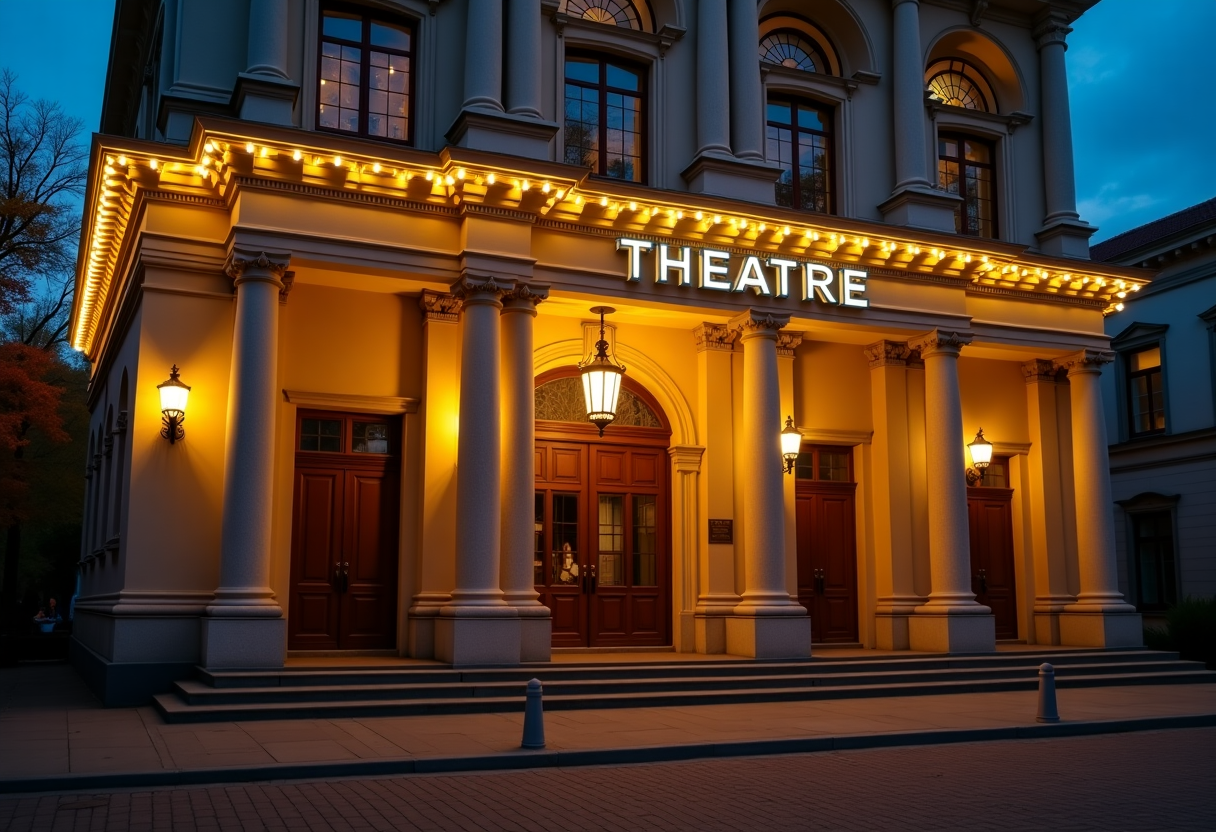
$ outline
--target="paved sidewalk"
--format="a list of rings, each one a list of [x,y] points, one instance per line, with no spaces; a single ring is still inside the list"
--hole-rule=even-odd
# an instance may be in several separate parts
[[[1064,689],[1058,695],[1063,724],[1041,725],[1035,722],[1036,691],[823,701],[564,711],[545,714],[546,751],[520,752],[523,713],[267,721],[166,725],[153,708],[104,709],[66,664],[47,664],[0,670],[0,791],[103,787],[116,783],[115,774],[131,785],[213,782],[346,774],[357,775],[622,762],[771,753],[1216,725],[1216,684]]]

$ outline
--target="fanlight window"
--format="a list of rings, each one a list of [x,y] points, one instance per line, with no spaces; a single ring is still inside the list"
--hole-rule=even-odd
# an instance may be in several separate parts
[[[991,88],[976,69],[960,59],[936,62],[928,71],[928,89],[932,96],[944,104],[984,112],[992,112],[992,99]]]
[[[649,10],[626,0],[562,0],[561,11],[571,17],[597,23],[640,31],[651,31],[653,27]]]
[[[545,382],[535,388],[535,418],[539,420],[587,424],[587,415],[582,382],[576,375]],[[627,388],[622,388],[619,395],[617,413],[613,426],[625,426],[655,428],[663,428],[662,422],[646,402]]]
[[[802,71],[825,73],[830,72],[828,62],[812,42],[795,30],[779,30],[769,34],[762,39],[759,46],[760,59],[764,62]]]

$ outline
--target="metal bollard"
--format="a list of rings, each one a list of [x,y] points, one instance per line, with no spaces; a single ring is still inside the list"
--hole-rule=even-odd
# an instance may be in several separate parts
[[[542,683],[535,678],[528,682],[527,687],[523,732],[521,747],[527,749],[540,749],[545,747],[542,698]]]
[[[1045,663],[1040,666],[1039,673],[1039,689],[1037,722],[1055,722],[1060,721],[1056,700],[1055,678],[1053,665]]]

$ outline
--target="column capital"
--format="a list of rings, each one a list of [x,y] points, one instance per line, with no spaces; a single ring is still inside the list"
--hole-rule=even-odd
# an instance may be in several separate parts
[[[1085,348],[1076,353],[1056,359],[1055,363],[1057,367],[1067,372],[1068,377],[1081,374],[1100,374],[1103,365],[1114,361],[1115,355],[1114,351]]]
[[[734,348],[734,343],[738,337],[738,332],[727,325],[710,322],[704,322],[693,329],[693,336],[698,352],[703,352],[709,350],[731,352]]]
[[[891,0],[891,8],[894,9],[903,4],[907,3],[911,3],[914,5],[919,6],[919,0]]]
[[[423,313],[424,319],[429,322],[434,321],[454,323],[458,321],[462,303],[461,299],[451,294],[436,292],[432,290],[423,290],[419,298],[419,306]]]
[[[797,347],[804,341],[804,334],[800,332],[783,332],[778,332],[777,343],[777,353],[779,358],[794,359]]]
[[[1066,38],[1073,30],[1062,16],[1054,15],[1047,15],[1036,24],[1032,32],[1037,49],[1041,50],[1046,46],[1058,44],[1067,49]]]
[[[525,312],[534,316],[538,305],[549,297],[550,286],[546,284],[528,283],[517,283],[514,288],[504,293],[502,297],[503,307],[503,313],[512,312]]]
[[[223,270],[226,275],[234,280],[234,286],[250,280],[260,280],[277,284],[281,291],[285,288],[291,256],[289,252],[268,251],[257,248],[248,248],[240,246],[234,246],[228,255]]]
[[[910,348],[917,351],[922,358],[940,354],[945,354],[957,357],[960,353],[962,348],[971,344],[973,337],[972,333],[965,331],[936,329],[927,333],[911,338],[907,343]]]
[[[1065,371],[1053,361],[1046,359],[1032,359],[1020,365],[1026,384],[1047,383],[1056,383],[1062,380]]]
[[[516,289],[516,281],[509,278],[498,278],[491,276],[477,276],[466,274],[452,284],[451,290],[453,295],[462,301],[465,307],[476,304],[489,304],[500,307],[504,297]]]
[[[684,445],[677,445],[670,448],[668,452],[677,473],[688,474],[695,474],[700,472],[702,458],[705,451],[704,446]]]
[[[732,318],[727,325],[730,329],[739,333],[741,341],[753,337],[767,337],[776,340],[780,330],[789,323],[790,315],[786,314],[763,312],[753,309],[749,309]]]
[[[907,365],[908,361],[912,355],[912,351],[906,342],[901,341],[883,340],[874,343],[864,348],[863,352],[869,361],[869,365],[871,369],[890,366],[895,367],[902,367]]]

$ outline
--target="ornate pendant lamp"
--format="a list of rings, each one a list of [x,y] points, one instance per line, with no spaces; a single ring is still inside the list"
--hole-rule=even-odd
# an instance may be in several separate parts
[[[613,307],[592,307],[591,312],[600,316],[600,338],[596,345],[596,353],[578,365],[581,375],[588,418],[598,428],[601,438],[605,428],[615,420],[621,383],[625,368],[608,355],[608,344],[605,338],[604,315],[614,313]]]

